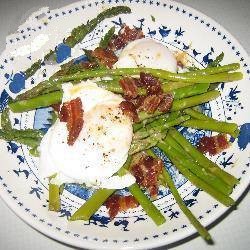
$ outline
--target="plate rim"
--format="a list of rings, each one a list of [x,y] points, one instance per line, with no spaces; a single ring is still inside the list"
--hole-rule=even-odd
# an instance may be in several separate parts
[[[73,246],[84,247],[88,247],[91,249],[96,249],[96,246],[92,245],[92,241],[87,240],[85,241],[74,239],[74,242],[82,242],[86,243],[86,246],[75,244],[73,242],[73,238],[58,234],[51,230],[47,231],[45,226],[37,221],[33,220],[30,216],[24,213],[21,208],[16,209],[15,202],[13,202],[2,187],[0,189],[0,196],[10,209],[27,224],[36,230],[40,232],[50,238]],[[222,26],[216,21],[200,11],[181,3],[170,0],[159,0],[159,2],[165,3],[172,3],[190,10],[192,13],[196,13],[211,23],[213,23],[229,36],[231,40],[235,43],[241,52],[244,52],[245,56],[249,59],[247,53],[238,40],[226,29]],[[192,235],[197,234],[196,230],[192,227],[189,227],[181,232],[181,235],[185,235],[183,237],[177,240],[168,241],[164,241],[163,242],[163,238],[157,239],[152,239],[146,242],[140,242],[138,246],[136,243],[136,249],[144,249],[144,244],[151,247],[158,247],[166,245],[167,242],[167,245],[183,240]],[[232,196],[238,201],[248,187],[250,182],[250,173],[244,178],[244,182],[240,184],[240,189],[238,188],[236,193],[234,192]],[[222,216],[229,208],[225,207],[221,207],[215,214],[214,218],[207,219],[203,222],[204,226],[209,226],[217,220],[219,220]],[[67,5],[57,8],[60,10],[83,3],[92,2],[89,0],[83,0],[85,1],[80,1]],[[116,247],[119,245],[108,244],[100,249],[109,249],[113,246]],[[123,249],[134,248],[129,246],[125,246]],[[125,2],[124,5],[129,5],[130,3]],[[62,237],[65,238],[62,241]],[[114,4],[112,1],[112,6]]]

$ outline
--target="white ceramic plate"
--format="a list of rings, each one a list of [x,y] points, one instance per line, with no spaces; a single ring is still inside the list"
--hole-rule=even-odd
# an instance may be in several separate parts
[[[57,46],[72,28],[94,17],[105,8],[115,5],[127,5],[131,7],[132,14],[111,18],[103,22],[75,48],[71,52],[72,56],[80,55],[81,48],[90,48],[98,43],[103,34],[114,24],[118,30],[122,22],[142,28],[146,36],[158,40],[167,45],[170,49],[186,51],[195,64],[203,67],[223,51],[225,55],[223,63],[240,62],[244,77],[242,81],[219,86],[222,96],[204,107],[205,112],[212,114],[216,119],[238,122],[241,131],[239,139],[233,142],[230,148],[218,156],[213,158],[220,166],[240,179],[240,183],[233,191],[232,198],[237,199],[249,184],[250,175],[249,170],[250,161],[249,142],[250,127],[249,114],[249,84],[250,70],[247,54],[241,46],[227,31],[214,21],[197,11],[184,5],[170,1],[126,0],[98,0],[78,2],[63,8],[50,11],[44,10],[33,15],[27,22],[22,25],[16,33],[7,38],[7,46],[0,59],[0,110],[4,108],[9,97],[13,97],[24,89],[49,77],[59,66],[44,65],[34,76],[26,81],[22,72],[46,52],[46,45],[36,52],[20,57],[15,57],[15,49],[19,48],[36,38],[40,34],[50,34],[49,46]],[[106,210],[103,206],[89,222],[80,222],[68,223],[67,219],[91,194],[91,190],[85,190],[73,185],[68,185],[62,196],[62,209],[60,213],[48,212],[48,189],[47,182],[39,178],[36,158],[30,157],[26,147],[12,142],[0,141],[1,166],[0,171],[0,194],[12,210],[25,221],[38,230],[47,235],[58,240],[78,247],[112,249],[128,249],[151,248],[175,242],[195,233],[195,231],[178,207],[168,190],[160,189],[160,197],[155,203],[164,214],[167,220],[165,224],[159,227],[155,226],[140,208],[119,214],[112,222],[107,216]],[[170,171],[179,191],[187,204],[203,225],[209,225],[226,211],[225,207],[192,185],[176,172],[163,156],[167,167]],[[33,127],[46,130],[49,126],[50,109],[40,109],[33,112],[12,115],[11,119],[15,128],[24,128]],[[206,133],[192,130],[183,130],[184,134],[193,142]]]

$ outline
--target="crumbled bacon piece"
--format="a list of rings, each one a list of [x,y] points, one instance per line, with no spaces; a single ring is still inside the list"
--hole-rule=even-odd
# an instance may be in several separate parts
[[[144,35],[141,29],[135,28],[131,29],[130,27],[125,25],[125,26],[122,27],[119,32],[117,36],[116,34],[113,39],[112,38],[109,44],[109,48],[114,51],[117,50],[124,48],[130,41],[133,41],[144,37]]]
[[[100,63],[110,68],[112,68],[113,65],[116,61],[117,63],[118,58],[117,57],[112,50],[108,49],[105,49],[98,47],[93,51],[91,52],[92,56],[96,58],[100,61]]]
[[[143,103],[145,98],[147,97],[145,96],[138,96],[138,97],[132,100],[130,100],[134,105],[136,108],[136,109],[140,110],[140,106],[141,107]]]
[[[51,106],[55,111],[59,113],[60,109],[61,103],[56,103],[58,104],[52,104]]]
[[[67,122],[67,128],[69,133],[68,136],[68,145],[73,145],[80,133],[83,126],[83,114],[82,103],[80,98],[76,98],[76,99],[63,103],[63,104],[59,113],[59,118],[61,122]]]
[[[170,111],[171,107],[172,107],[173,99],[174,99],[172,94],[171,93],[167,93],[162,95],[163,97],[158,107],[158,111],[162,112],[166,112]]]
[[[129,99],[137,97],[138,93],[138,89],[137,87],[136,80],[134,78],[130,77],[125,77],[121,79],[120,80],[119,82],[124,92],[125,97],[129,98]]]
[[[149,95],[152,94],[159,94],[163,93],[163,90],[162,90],[160,81],[152,75],[147,73],[141,72],[140,74],[140,78],[141,86],[147,87],[146,88],[147,92]]]
[[[126,101],[122,101],[119,106],[120,106],[121,109],[123,113],[124,114],[131,118],[133,122],[138,122],[139,120],[138,114],[137,113],[136,108],[132,102]]]
[[[119,212],[126,211],[131,208],[135,208],[138,207],[139,204],[138,203],[133,196],[129,195],[130,196],[122,196],[117,194],[113,194],[113,195],[109,197],[105,203],[106,207],[107,207],[110,218],[113,219],[118,213]]]
[[[163,98],[163,96],[161,95],[149,95],[145,97],[142,104],[140,108],[141,109],[147,112],[148,113],[154,113],[157,109]]]
[[[172,108],[173,97],[171,93],[164,94],[159,80],[150,74],[141,72],[139,77],[141,78],[137,79],[130,77],[125,77],[120,80],[120,84],[124,92],[124,98],[127,100],[125,110],[133,110],[132,114],[135,114],[136,109],[145,111],[148,113],[154,113],[157,109],[161,112],[167,112]],[[142,87],[146,88],[147,92],[147,96],[138,96],[138,87]],[[139,120],[133,118],[134,121]],[[132,108],[127,108],[128,105]],[[131,117],[131,114],[127,114]],[[131,107],[131,102],[133,105]]]
[[[209,137],[207,136],[202,137],[198,143],[198,149],[203,153],[208,153],[211,155],[215,155],[221,152],[229,147],[230,145],[225,134],[217,134],[219,135]]]
[[[131,171],[135,177],[136,178],[136,182],[141,186],[147,189],[149,193],[152,197],[156,197],[158,193],[158,185],[159,187],[158,180],[159,176],[162,172],[163,167],[163,163],[162,160],[158,159],[154,159],[153,157],[149,156],[142,156],[137,164],[133,165],[131,169]]]
[[[98,67],[98,64],[95,62],[90,62],[86,61],[88,62],[81,62],[79,65],[84,69],[94,69]]]

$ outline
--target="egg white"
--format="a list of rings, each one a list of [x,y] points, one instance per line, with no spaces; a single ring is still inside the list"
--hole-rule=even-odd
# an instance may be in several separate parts
[[[177,62],[175,57],[171,51],[167,47],[160,43],[152,39],[148,38],[143,38],[131,42],[123,49],[119,57],[119,60],[114,64],[114,68],[122,68],[145,67],[150,68],[161,69],[173,72],[177,72]]]
[[[78,97],[81,98],[84,114],[83,118],[84,122],[83,127],[75,143],[71,146],[67,144],[68,131],[65,123],[58,120],[48,131],[42,140],[40,147],[40,173],[42,177],[46,178],[56,173],[58,174],[54,182],[60,184],[65,182],[84,183],[88,186],[96,186],[106,188],[114,188],[119,189],[129,186],[135,182],[135,178],[130,174],[120,177],[112,177],[122,166],[125,162],[128,156],[128,152],[132,139],[133,132],[132,127],[132,121],[126,116],[122,112],[118,105],[124,99],[120,96],[98,87],[93,81],[88,80],[73,86],[71,83],[63,85],[63,102],[69,101]]]

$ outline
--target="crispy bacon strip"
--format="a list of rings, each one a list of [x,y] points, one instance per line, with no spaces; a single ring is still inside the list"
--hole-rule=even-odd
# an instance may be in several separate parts
[[[158,111],[166,113],[165,112],[171,111],[169,110],[171,109],[174,98],[172,94],[171,93],[167,93],[162,95],[163,97],[158,107]]]
[[[112,50],[108,49],[105,49],[98,47],[96,49],[91,52],[92,56],[98,59],[100,63],[110,68],[112,68],[113,64],[116,62],[117,62],[118,58],[117,57]]]
[[[138,114],[137,113],[136,108],[132,102],[126,101],[122,101],[119,106],[120,106],[121,109],[123,113],[124,114],[131,118],[133,122],[138,122],[139,120]]]
[[[227,136],[224,134],[217,134],[219,135],[209,137],[207,136],[202,137],[198,143],[198,149],[203,153],[208,153],[211,155],[215,155],[221,152],[226,149],[230,146],[228,139],[227,141]]]
[[[162,88],[161,87],[161,83],[158,78],[156,78],[152,75],[147,73],[141,72],[139,82],[142,84],[140,85],[146,87],[147,92],[149,95],[156,94],[162,94],[163,92]]]
[[[112,38],[109,44],[109,48],[114,51],[117,50],[119,50],[123,48],[131,41],[133,41],[144,37],[144,35],[141,29],[135,28],[131,29],[130,27],[125,25],[125,26],[122,27],[119,32],[117,36],[116,34],[113,39]]]
[[[137,97],[138,93],[138,88],[136,83],[136,79],[135,79],[131,77],[125,77],[121,79],[120,80],[119,82],[124,92],[125,97],[129,99],[131,99]]]
[[[145,96],[139,96],[136,98],[129,101],[132,102],[134,105],[136,109],[140,110],[140,106],[141,107],[143,103],[145,98],[147,97]]]
[[[138,202],[135,199],[132,195],[126,196],[122,196],[117,194],[113,194],[113,195],[109,197],[105,203],[106,208],[107,207],[110,218],[113,219],[118,213],[119,212],[126,211],[131,208],[135,208],[139,206]]]
[[[154,113],[157,109],[161,102],[163,98],[163,96],[161,95],[149,95],[145,97],[142,104],[140,108],[141,109],[147,112],[148,113]]]
[[[59,118],[61,122],[67,122],[67,128],[69,132],[68,137],[68,142],[67,140],[68,145],[73,145],[76,140],[78,137],[82,129],[83,125],[83,114],[82,103],[80,98],[76,98],[76,99],[63,103],[63,104],[59,113]]]
[[[136,182],[141,186],[147,189],[150,195],[155,198],[157,196],[159,187],[158,180],[159,176],[162,172],[163,167],[163,163],[162,160],[158,159],[154,159],[153,157],[149,156],[142,156],[137,164],[136,164],[132,166],[131,171],[135,177],[136,178]]]
[[[171,109],[173,101],[173,94],[169,93],[164,94],[161,85],[161,83],[158,78],[156,78],[150,74],[142,72],[141,71],[139,80],[134,80],[133,85],[137,85],[137,87],[142,87],[146,88],[147,92],[147,96],[140,96],[134,97],[135,95],[135,91],[133,92],[134,96],[130,93],[131,98],[129,99],[135,106],[138,110],[143,110],[149,113],[153,113],[157,110],[161,112],[167,112]],[[132,91],[133,90],[131,86],[131,93]]]

